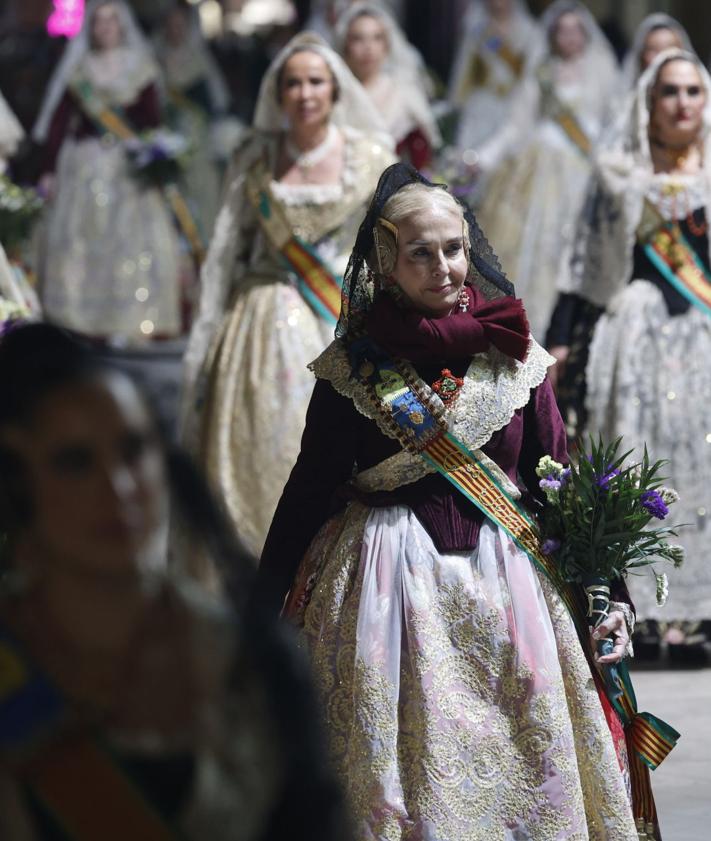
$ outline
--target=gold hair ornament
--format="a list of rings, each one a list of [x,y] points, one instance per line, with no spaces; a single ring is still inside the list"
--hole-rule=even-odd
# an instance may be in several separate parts
[[[378,272],[382,276],[387,276],[392,272],[395,266],[397,252],[398,238],[398,230],[397,226],[388,220],[379,216],[373,229],[373,235]],[[394,241],[391,245],[386,238],[383,238],[379,229],[380,225],[392,236]]]

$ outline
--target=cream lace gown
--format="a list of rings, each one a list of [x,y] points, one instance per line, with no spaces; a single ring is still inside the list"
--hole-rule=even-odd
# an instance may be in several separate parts
[[[258,223],[244,191],[244,174],[266,155],[271,165],[276,151],[276,137],[258,135],[241,150],[228,198],[216,222],[213,246],[219,252],[219,241],[235,237],[236,261],[215,269],[234,279],[231,302],[219,326],[206,319],[197,323],[192,346],[200,344],[200,331],[208,334],[216,327],[207,364],[203,368],[195,403],[201,414],[199,436],[201,458],[211,484],[223,499],[240,535],[254,553],[260,554],[279,497],[297,456],[313,379],[307,367],[331,340],[334,327],[315,313],[300,294],[294,278],[258,229]],[[380,173],[393,159],[385,147],[353,129],[343,129],[346,140],[344,171],[339,185],[292,187],[272,182],[273,195],[283,206],[296,234],[315,248],[322,260],[338,275],[344,271],[359,226]],[[212,271],[209,255],[206,271]]]
[[[370,508],[355,501],[323,527],[309,548],[292,591],[293,617],[302,628],[322,696],[333,754],[350,797],[361,841],[637,841],[626,786],[612,739],[586,660],[567,609],[546,578],[535,571],[530,560],[503,531],[486,521],[474,550],[439,552],[422,524],[406,505]],[[480,446],[487,426],[505,410],[497,396],[512,400],[508,412],[528,399],[530,385],[544,376],[549,357],[534,345],[517,389],[503,365],[495,372],[479,359],[470,369],[452,419],[456,435],[471,447]],[[368,471],[368,490],[391,488],[416,478],[421,459],[400,453]],[[341,375],[331,382],[340,393],[349,392],[347,362],[340,363]],[[490,459],[487,464],[513,494],[519,493]],[[332,377],[333,366],[318,366],[317,375]],[[355,394],[357,411],[368,411]],[[412,462],[410,477],[401,462]]]

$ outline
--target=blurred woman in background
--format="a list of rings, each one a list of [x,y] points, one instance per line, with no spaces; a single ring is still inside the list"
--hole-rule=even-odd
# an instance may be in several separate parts
[[[164,14],[159,32],[155,39],[156,54],[165,79],[167,98],[167,122],[173,129],[188,139],[190,146],[188,165],[181,181],[187,199],[191,202],[205,241],[209,239],[219,206],[220,192],[220,178],[211,129],[218,118],[226,113],[229,103],[229,93],[223,76],[200,30],[196,7],[189,7],[182,2],[177,2]]]
[[[449,100],[459,111],[456,145],[462,150],[477,149],[503,126],[509,118],[514,92],[523,75],[530,53],[537,47],[540,31],[523,0],[471,0],[462,25],[462,33],[453,62],[449,87]]]
[[[82,32],[69,44],[49,85],[34,132],[35,140],[45,145],[44,174],[40,183],[50,197],[39,271],[40,293],[47,318],[92,336],[133,340],[174,336],[181,333],[180,250],[178,236],[160,190],[141,183],[131,168],[123,140],[123,127],[135,132],[156,128],[161,122],[157,64],[126,3],[121,0],[93,0],[87,7]]]
[[[658,55],[665,50],[675,48],[693,52],[687,31],[675,18],[663,13],[656,13],[646,16],[636,29],[633,41],[625,57],[622,68],[622,87],[625,93],[635,94],[638,79]]]
[[[533,335],[542,341],[555,303],[557,281],[568,269],[574,224],[581,207],[590,170],[590,152],[610,112],[617,78],[616,63],[611,48],[589,12],[581,3],[556,0],[546,11],[540,22],[546,37],[545,46],[531,58],[507,125],[479,150],[478,165],[485,180],[479,216],[499,254],[504,267],[525,302]]]
[[[243,539],[254,552],[260,551],[276,504],[297,455],[312,382],[307,366],[331,339],[340,307],[340,282],[359,222],[383,167],[393,160],[382,121],[363,89],[337,54],[318,37],[305,32],[292,40],[274,60],[263,80],[252,131],[237,151],[203,271],[199,315],[192,332],[186,358],[185,434]]]
[[[371,2],[355,2],[338,19],[336,30],[336,45],[349,67],[374,102],[395,142],[398,155],[419,169],[431,163],[433,153],[441,143],[440,133],[427,97],[428,77],[422,60],[414,47],[408,43],[394,18],[381,5]]]
[[[638,458],[646,445],[653,458],[669,459],[663,472],[681,497],[668,522],[688,524],[681,535],[687,556],[682,569],[671,574],[671,599],[665,608],[657,604],[655,587],[643,577],[631,583],[638,618],[682,623],[668,633],[673,657],[688,662],[705,659],[702,646],[711,629],[711,568],[708,563],[711,507],[708,478],[711,473],[711,437],[707,408],[711,399],[711,377],[707,363],[711,354],[711,302],[706,291],[711,281],[708,228],[711,175],[711,79],[694,54],[673,50],[660,54],[638,81],[635,96],[616,137],[597,156],[588,196],[576,233],[571,277],[566,294],[560,298],[547,340],[552,352],[559,360],[559,401],[572,437],[586,431],[609,442],[622,434],[626,450],[634,447]]]

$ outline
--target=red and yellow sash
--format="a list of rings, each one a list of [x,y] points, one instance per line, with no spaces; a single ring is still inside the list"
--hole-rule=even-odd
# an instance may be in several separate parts
[[[72,85],[72,90],[85,113],[104,133],[112,135],[121,140],[137,139],[137,133],[114,111],[106,106],[94,93],[87,81]],[[184,198],[176,186],[171,184],[162,188],[162,192],[167,203],[171,210],[179,228],[185,237],[195,261],[199,267],[205,257],[205,250],[200,233]]]
[[[326,321],[335,325],[340,315],[342,278],[334,274],[310,245],[295,235],[281,205],[274,197],[268,183],[268,178],[253,174],[247,181],[247,194],[256,210],[261,227],[270,243],[283,257],[287,265],[297,277],[300,293],[315,312]]]
[[[711,315],[711,276],[694,250],[686,239],[678,224],[665,221],[650,237],[644,245],[645,252],[650,260],[669,283],[695,306],[707,315]]]

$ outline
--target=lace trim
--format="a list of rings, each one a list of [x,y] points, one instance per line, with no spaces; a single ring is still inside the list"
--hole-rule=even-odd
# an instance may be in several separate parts
[[[646,197],[656,208],[665,220],[669,221],[682,218],[692,211],[705,206],[707,202],[708,192],[706,182],[697,176],[671,175],[663,173],[655,175],[646,193]]]
[[[475,355],[465,376],[465,383],[455,404],[451,409],[446,409],[427,383],[418,377],[408,362],[404,365],[410,370],[414,382],[423,394],[442,408],[448,430],[471,450],[478,450],[499,430],[509,422],[515,411],[528,403],[531,390],[542,383],[553,358],[531,337],[528,355],[524,364],[514,360],[493,348],[489,352]],[[309,367],[318,378],[328,380],[340,395],[350,398],[360,413],[376,422],[382,433],[391,438],[396,437],[373,406],[370,393],[359,381],[351,377],[351,368],[344,342],[337,338]],[[403,464],[395,463],[395,468],[407,476],[410,467],[403,458]]]
[[[344,127],[340,129],[344,139],[343,150],[343,166],[338,183],[320,184],[286,184],[272,179],[270,186],[275,196],[284,204],[291,207],[305,204],[318,205],[331,203],[339,201],[343,198],[347,188],[351,188],[358,183],[357,174],[358,174],[359,154],[362,158],[360,146],[366,138],[359,132]]]

